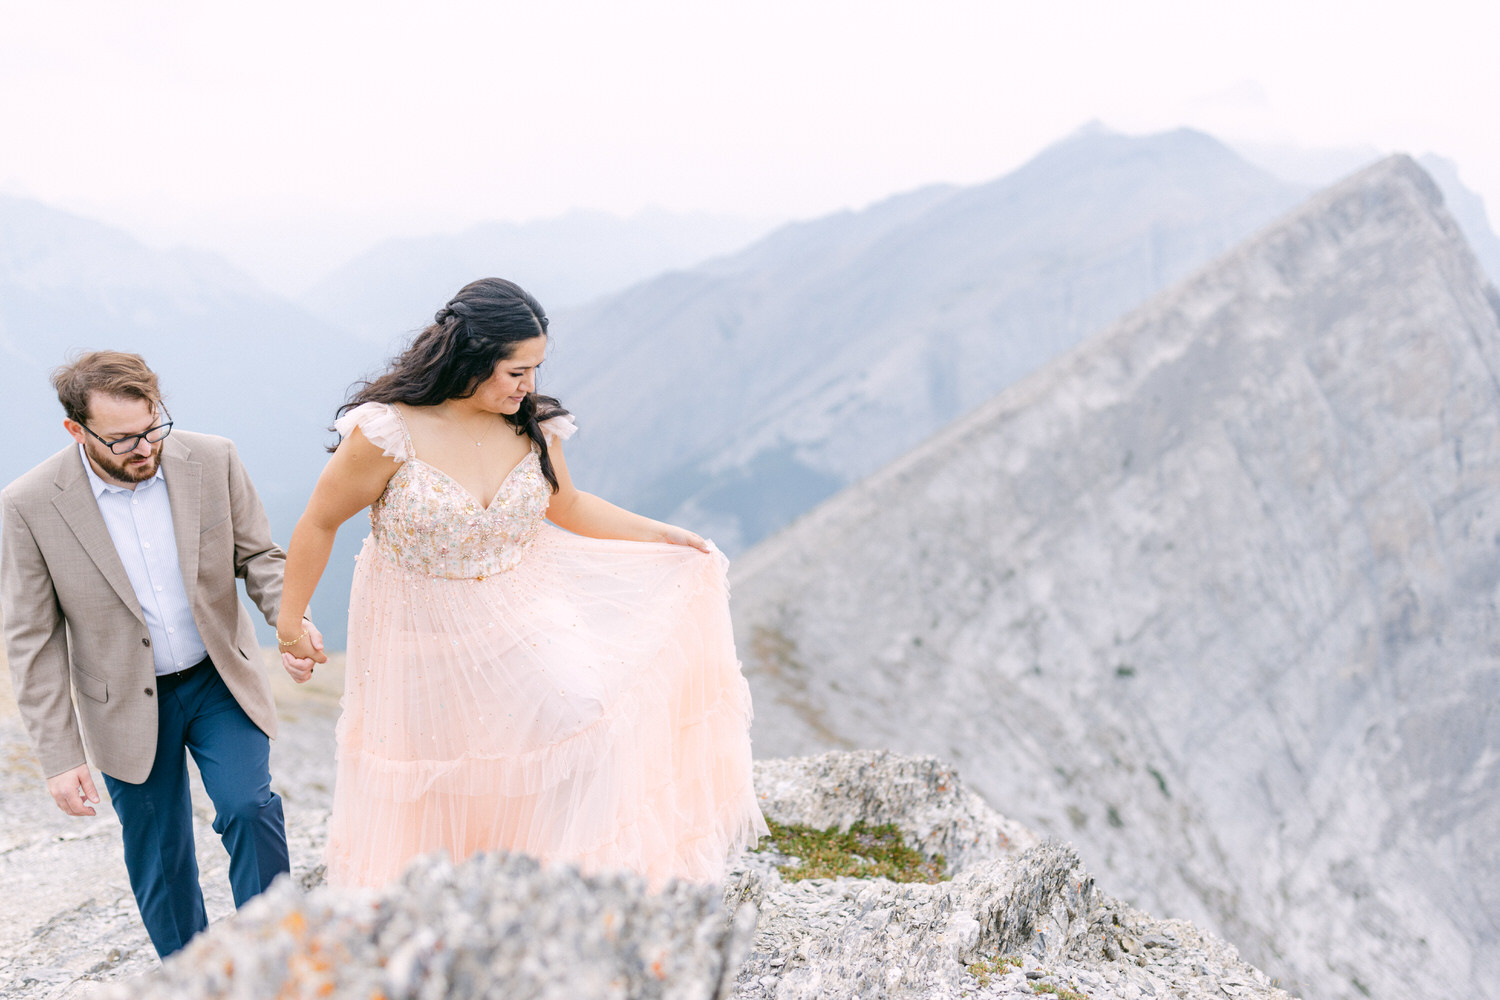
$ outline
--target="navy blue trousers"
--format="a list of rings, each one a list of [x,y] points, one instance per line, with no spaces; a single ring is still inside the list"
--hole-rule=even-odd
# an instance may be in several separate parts
[[[268,887],[277,874],[290,871],[281,798],[270,790],[269,738],[247,717],[210,662],[206,662],[178,684],[157,691],[158,721],[157,747],[152,770],[144,783],[133,784],[103,775],[122,829],[127,870],[140,913],[156,951],[163,959],[184,946],[207,922],[195,853],[187,753],[191,751],[216,812],[214,826],[230,856],[229,878],[237,908]]]

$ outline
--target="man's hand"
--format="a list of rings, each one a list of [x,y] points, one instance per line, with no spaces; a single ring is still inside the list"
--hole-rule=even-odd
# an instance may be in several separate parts
[[[100,802],[87,762],[72,769],[47,779],[47,788],[61,810],[69,815],[78,816],[95,816],[96,812],[89,803]]]

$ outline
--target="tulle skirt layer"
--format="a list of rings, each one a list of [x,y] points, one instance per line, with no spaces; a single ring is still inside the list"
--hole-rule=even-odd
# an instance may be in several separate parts
[[[678,546],[580,538],[547,525],[515,569],[481,580],[442,579],[401,568],[367,539],[352,588],[345,695],[338,730],[338,769],[326,859],[330,884],[376,886],[389,882],[417,854],[445,850],[458,861],[476,851],[506,848],[591,870],[630,869],[658,884],[670,877],[716,882],[728,857],[766,831],[751,784],[749,692],[734,652],[728,612],[725,558]]]

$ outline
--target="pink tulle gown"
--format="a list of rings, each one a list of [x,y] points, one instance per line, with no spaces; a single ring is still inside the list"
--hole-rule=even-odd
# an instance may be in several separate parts
[[[361,551],[351,593],[346,683],[338,734],[337,779],[326,859],[331,885],[382,886],[418,854],[445,850],[458,861],[478,850],[505,849],[577,864],[586,871],[630,869],[659,885],[669,877],[716,882],[730,856],[766,831],[751,784],[749,692],[734,652],[728,613],[725,557],[681,546],[584,538],[562,531],[543,520],[551,492],[535,450],[516,465],[487,509],[454,480],[417,457],[397,409],[367,402],[339,419],[337,429],[346,436],[354,427],[402,464],[370,511],[372,532]],[[550,441],[570,436],[573,423],[565,416],[543,425]]]

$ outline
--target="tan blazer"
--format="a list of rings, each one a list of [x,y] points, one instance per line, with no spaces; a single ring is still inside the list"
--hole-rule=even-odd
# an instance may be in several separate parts
[[[18,707],[47,776],[63,773],[86,761],[119,780],[140,784],[152,769],[157,737],[156,679],[148,632],[140,606],[100,513],[76,445],[71,444],[0,491],[0,607]],[[214,665],[245,712],[268,736],[276,736],[276,714],[252,622],[238,598],[234,579],[244,577],[247,591],[269,623],[275,623],[282,592],[284,553],[271,540],[267,516],[232,443],[225,438],[176,430],[164,443],[162,467],[171,507],[180,564],[195,622]]]

